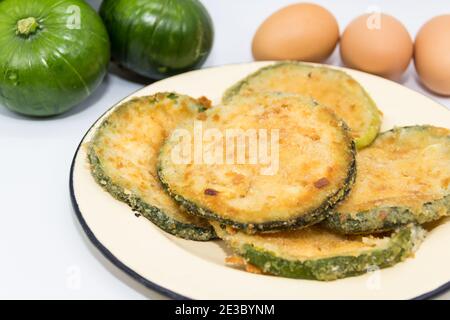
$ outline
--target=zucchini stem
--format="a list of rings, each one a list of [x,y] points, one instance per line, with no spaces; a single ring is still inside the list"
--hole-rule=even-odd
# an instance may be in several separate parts
[[[30,34],[34,34],[39,27],[39,24],[34,17],[30,17],[28,18],[22,19],[17,22],[17,29],[16,34],[24,36],[29,36]]]

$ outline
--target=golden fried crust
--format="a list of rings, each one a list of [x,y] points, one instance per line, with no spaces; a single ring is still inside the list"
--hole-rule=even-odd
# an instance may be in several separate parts
[[[357,155],[358,174],[355,185],[348,199],[335,209],[339,212],[353,214],[379,207],[405,207],[418,214],[424,204],[448,196],[450,189],[450,130],[428,126],[417,126],[413,127],[398,128],[380,135],[370,147],[360,151]]]
[[[285,231],[250,235],[242,232],[232,233],[228,232],[220,227],[218,223],[212,223],[213,226],[218,236],[229,243],[231,247],[238,248],[245,244],[249,244],[266,251],[276,253],[276,255],[290,260],[309,260],[320,259],[338,256],[355,255],[359,254],[361,251],[373,249],[376,245],[382,243],[382,240],[374,238],[372,242],[370,241],[363,242],[361,237],[348,237],[333,233],[322,228],[314,226],[299,230]]]
[[[349,175],[355,174],[351,169],[354,158],[351,140],[343,122],[338,119],[327,108],[317,105],[309,99],[296,95],[268,93],[241,97],[232,104],[210,110],[202,122],[203,129],[216,128],[226,136],[226,129],[265,129],[270,137],[272,130],[279,130],[279,165],[276,172],[271,175],[263,175],[261,170],[268,167],[268,163],[247,164],[176,164],[171,161],[170,155],[178,141],[174,136],[169,137],[161,151],[160,162],[160,177],[172,193],[179,196],[200,208],[205,208],[214,214],[208,218],[223,220],[227,220],[243,224],[258,224],[294,220],[308,214],[330,202],[339,201],[335,196],[350,182]],[[182,128],[193,134],[194,123],[183,124]]]
[[[379,131],[381,124],[381,113],[377,108],[375,104],[359,83],[345,73],[331,68],[319,67],[293,62],[283,62],[262,69],[251,75],[228,90],[224,96],[224,102],[228,103],[236,96],[252,92],[273,91],[296,93],[311,97],[324,105],[329,107],[341,118],[347,123],[358,148],[362,148],[370,144],[375,138]]]

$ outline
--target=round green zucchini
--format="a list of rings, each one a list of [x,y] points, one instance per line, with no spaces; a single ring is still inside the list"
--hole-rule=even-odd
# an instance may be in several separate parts
[[[353,189],[347,200],[343,202],[332,211],[324,223],[328,228],[346,234],[360,234],[389,231],[412,222],[421,224],[437,220],[450,214],[450,130],[429,126],[413,126],[397,128],[381,134],[370,147],[360,151],[357,155],[358,175]]]
[[[375,270],[392,266],[404,260],[413,254],[425,237],[425,230],[418,226],[412,224],[401,228],[388,237],[378,238],[372,236],[366,237],[348,237],[336,234],[316,226],[300,230],[286,231],[274,233],[251,235],[224,227],[217,223],[213,223],[217,235],[226,242],[243,261],[238,260],[238,264],[252,266],[246,270],[260,272],[273,275],[291,278],[306,279],[325,281],[330,281],[363,274]]]
[[[197,116],[207,106],[204,101],[173,93],[159,93],[152,96],[136,98],[119,106],[101,123],[89,145],[88,154],[92,173],[97,182],[115,198],[128,204],[136,213],[144,216],[165,231],[179,237],[191,240],[205,241],[215,238],[215,233],[209,224],[202,219],[187,214],[167,195],[158,180],[156,170],[156,162],[159,149],[169,132],[181,121]]]
[[[234,99],[233,104],[208,110],[200,120],[185,122],[166,141],[160,152],[158,173],[161,181],[172,197],[191,213],[202,217],[220,222],[248,232],[282,230],[307,226],[321,221],[331,209],[349,193],[356,174],[354,144],[344,123],[327,108],[319,105],[310,99],[295,94],[279,93],[260,93]],[[185,161],[174,161],[173,156],[181,146],[179,132],[185,132],[190,137],[194,137],[194,148],[201,146],[203,152]],[[199,133],[199,128],[204,140],[195,140]]]
[[[214,33],[212,21],[205,7],[197,0],[103,0],[100,10],[100,14],[110,35],[113,58],[121,65],[141,75],[155,79],[159,79],[179,73],[194,69],[202,65],[210,53],[213,43]]]
[[[371,144],[379,132],[382,119],[382,115],[369,95],[360,84],[344,72],[335,69],[294,62],[281,62],[263,68],[250,75],[227,90],[223,97],[223,102],[228,103],[236,96],[250,92],[273,91],[296,93],[312,97],[320,103],[331,108],[337,115],[345,121],[350,128],[357,148],[361,149]]]
[[[99,16],[84,0],[5,0],[0,2],[0,103],[15,112],[30,116],[42,117],[56,115],[67,111],[87,98],[98,87],[105,75],[110,58],[110,46],[107,32]]]

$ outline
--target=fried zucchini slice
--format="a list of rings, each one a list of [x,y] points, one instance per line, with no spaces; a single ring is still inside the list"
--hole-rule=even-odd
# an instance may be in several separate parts
[[[344,122],[338,119],[328,108],[318,105],[310,99],[299,95],[282,93],[262,93],[242,97],[226,107],[216,107],[207,111],[201,120],[187,122],[178,129],[193,138],[196,149],[202,143],[203,159],[213,159],[214,161],[199,161],[193,157],[187,161],[173,161],[173,155],[181,145],[179,135],[174,132],[166,141],[160,152],[158,174],[163,184],[174,198],[192,214],[220,222],[248,232],[280,230],[308,226],[324,219],[327,211],[334,207],[350,191],[355,175],[355,148]],[[205,139],[195,141],[200,126]]]
[[[249,272],[263,273],[292,278],[321,280],[328,281],[359,275],[375,270],[392,266],[404,260],[413,254],[425,237],[425,230],[418,226],[412,224],[401,228],[388,237],[379,238],[372,236],[364,237],[339,235],[320,227],[314,226],[305,229],[253,235],[240,232],[221,226],[217,223],[212,223],[218,236],[226,242],[239,257],[243,258],[242,262],[237,259],[227,259],[233,264],[244,264]]]
[[[173,93],[160,93],[155,95],[134,99],[121,105],[106,118],[99,127],[89,145],[88,156],[91,166],[92,174],[98,183],[115,198],[126,203],[134,210],[148,219],[166,232],[185,239],[205,241],[216,237],[214,231],[207,222],[199,218],[186,214],[167,194],[162,187],[158,179],[156,169],[157,156],[161,145],[168,134],[180,121],[194,117],[204,110],[205,106],[201,101]]]
[[[380,135],[370,147],[360,151],[357,155],[358,174],[355,185],[348,199],[335,208],[325,223],[327,227],[339,232],[349,234],[360,234],[387,231],[412,222],[421,224],[439,219],[450,214],[450,130],[429,126],[413,126],[393,129]]]
[[[273,91],[296,93],[312,97],[320,103],[331,108],[337,115],[345,121],[350,128],[357,148],[361,149],[371,144],[379,132],[382,120],[382,115],[369,95],[360,84],[344,72],[332,68],[315,66],[296,62],[281,62],[261,69],[250,75],[227,90],[223,97],[223,103],[227,104],[236,96],[250,92]]]

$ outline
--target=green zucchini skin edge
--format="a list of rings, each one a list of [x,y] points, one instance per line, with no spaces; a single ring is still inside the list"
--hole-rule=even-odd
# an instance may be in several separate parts
[[[329,216],[323,223],[324,226],[331,230],[344,234],[358,234],[377,233],[389,231],[410,223],[414,223],[423,224],[429,222],[435,221],[450,214],[450,194],[440,199],[430,202],[425,203],[419,213],[413,213],[408,207],[385,207],[375,208],[371,210],[360,212],[354,215],[342,213],[332,212]]]
[[[372,271],[392,266],[402,261],[411,256],[417,247],[423,240],[425,232],[420,226],[413,225],[409,225],[398,230],[393,234],[386,249],[377,249],[355,256],[341,256],[315,260],[297,261],[284,259],[277,256],[273,253],[257,248],[252,245],[247,244],[239,248],[239,254],[249,263],[256,266],[266,273],[290,278],[329,281],[360,275]]]
[[[343,234],[361,234],[380,233],[394,230],[402,226],[412,223],[422,224],[438,220],[446,216],[450,216],[450,193],[442,198],[430,202],[424,203],[421,209],[415,214],[410,208],[397,206],[389,207],[378,207],[370,210],[359,212],[355,214],[331,211],[327,219],[322,224],[327,228],[333,231]],[[395,128],[380,134],[380,136],[400,130],[423,130],[430,126],[405,126],[407,127]]]
[[[124,188],[112,182],[112,180],[104,171],[94,148],[89,147],[88,152],[88,159],[90,163],[92,175],[99,185],[116,199],[127,204],[135,212],[142,215],[164,231],[176,236],[187,240],[202,241],[208,241],[213,239],[217,239],[217,235],[212,227],[202,227],[180,222],[168,216],[160,209],[149,204],[136,195],[126,191]],[[109,125],[108,120],[106,120],[98,127]],[[121,106],[122,108],[128,104],[126,103]],[[172,94],[168,94],[169,99]]]
[[[279,67],[287,65],[294,65],[307,67],[311,68],[322,69],[332,69],[334,72],[339,73],[348,77],[352,77],[343,71],[336,69],[329,68],[318,66],[314,66],[304,63],[296,61],[281,61],[267,66],[260,69],[249,75],[232,86],[226,90],[222,97],[222,104],[228,104],[232,100],[234,96],[238,95],[242,88],[242,87],[246,85],[250,79],[257,77],[262,73],[272,69],[276,69]],[[360,86],[363,93],[368,99],[370,103],[372,113],[374,117],[370,129],[363,138],[359,138],[354,141],[358,150],[362,149],[368,146],[375,140],[379,133],[381,126],[382,120],[375,102],[369,94],[364,88],[365,87]]]
[[[356,151],[355,143],[350,140],[350,147],[352,159],[347,172],[347,177],[342,188],[332,195],[319,207],[297,218],[285,221],[274,221],[262,223],[240,223],[229,219],[225,219],[210,210],[184,198],[184,197],[172,192],[170,187],[164,178],[160,165],[157,170],[159,178],[163,186],[172,198],[180,204],[185,210],[191,214],[221,223],[249,233],[296,229],[306,227],[321,222],[327,217],[327,213],[341,201],[345,199],[350,192],[356,178],[356,161],[355,157]],[[345,130],[347,129],[344,123]]]

